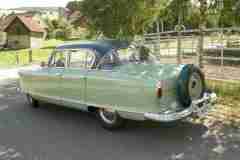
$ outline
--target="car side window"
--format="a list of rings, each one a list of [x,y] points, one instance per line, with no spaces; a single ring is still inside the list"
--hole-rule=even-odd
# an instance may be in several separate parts
[[[67,63],[67,56],[65,51],[56,51],[52,54],[49,64],[50,67],[65,67]]]
[[[98,69],[105,70],[112,70],[113,68],[114,67],[120,64],[119,57],[118,59],[118,54],[115,50],[111,50],[111,51],[107,53],[107,54],[102,57],[97,67]]]
[[[93,51],[85,49],[81,49],[77,50],[73,50],[71,51],[69,56],[70,58],[70,65],[69,63],[70,68],[88,68],[88,69],[92,68],[95,58]]]

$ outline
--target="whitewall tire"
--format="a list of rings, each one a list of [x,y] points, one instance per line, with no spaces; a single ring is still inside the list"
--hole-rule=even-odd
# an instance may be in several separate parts
[[[112,111],[104,109],[98,109],[97,113],[98,115],[98,119],[100,120],[102,127],[109,130],[113,130],[116,129],[121,128],[123,127],[125,123],[125,119],[121,118],[117,112],[116,111]]]

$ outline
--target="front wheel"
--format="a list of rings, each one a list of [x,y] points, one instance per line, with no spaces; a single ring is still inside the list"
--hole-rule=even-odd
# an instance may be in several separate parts
[[[38,100],[34,99],[31,95],[27,94],[26,97],[27,95],[27,99],[29,106],[30,106],[34,108],[38,108],[39,107],[39,103]]]
[[[121,118],[117,112],[108,110],[106,109],[98,109],[97,114],[103,128],[110,130],[118,129],[119,128],[123,127],[125,123],[125,119]]]

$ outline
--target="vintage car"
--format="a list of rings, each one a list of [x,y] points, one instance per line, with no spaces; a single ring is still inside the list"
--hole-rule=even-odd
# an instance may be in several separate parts
[[[109,129],[121,128],[127,119],[136,120],[150,120],[160,122],[174,122],[192,116],[200,116],[205,114],[213,107],[216,100],[216,94],[207,90],[203,73],[197,66],[190,64],[181,65],[173,64],[161,64],[150,51],[146,47],[136,44],[134,48],[109,41],[82,41],[74,43],[68,43],[57,46],[50,56],[47,64],[42,63],[41,68],[33,70],[23,70],[19,72],[21,91],[26,94],[29,104],[34,107],[37,107],[40,101],[71,107],[85,111],[96,113],[103,127]]]

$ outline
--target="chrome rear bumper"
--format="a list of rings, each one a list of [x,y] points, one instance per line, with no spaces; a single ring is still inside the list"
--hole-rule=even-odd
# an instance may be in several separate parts
[[[191,106],[184,110],[179,112],[169,113],[145,113],[144,116],[145,119],[154,121],[163,122],[170,122],[180,120],[184,118],[192,115],[203,116],[207,114],[212,107],[213,109],[214,104],[216,103],[217,97],[215,93],[205,93],[202,99],[197,100],[192,102]]]

